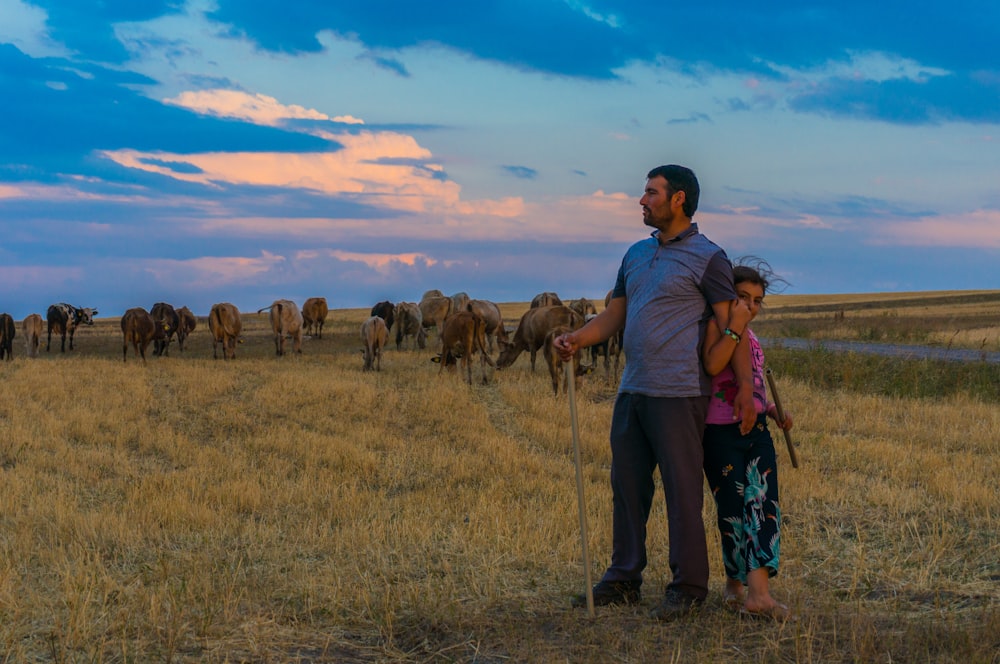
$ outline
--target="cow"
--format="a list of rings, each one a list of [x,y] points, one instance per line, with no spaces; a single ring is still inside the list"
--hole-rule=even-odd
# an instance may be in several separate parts
[[[40,314],[32,313],[25,318],[22,322],[22,332],[25,338],[26,351],[29,358],[37,358],[40,344],[40,339],[43,332],[43,322]]]
[[[457,360],[461,358],[463,371],[467,376],[467,382],[472,385],[472,355],[480,353],[483,384],[488,384],[489,378],[485,366],[497,367],[486,349],[485,334],[485,321],[475,313],[468,311],[461,311],[451,315],[444,322],[441,334],[442,353],[431,360],[440,363],[439,375],[446,367],[450,368],[457,365]]]
[[[5,355],[8,361],[13,360],[13,339],[16,335],[16,327],[13,319],[11,315],[7,313],[0,313],[0,360],[4,359]]]
[[[543,352],[549,371],[554,395],[558,397],[560,378],[564,374],[562,361],[553,345],[554,340],[562,334],[571,332],[574,328],[568,325],[558,325],[547,332],[543,345]],[[592,368],[581,368],[581,351],[579,350],[573,355],[573,362],[575,379],[574,388],[580,389],[582,375],[589,372]],[[568,391],[568,373],[564,378],[564,391]]]
[[[322,338],[322,333],[329,310],[327,301],[325,297],[313,297],[307,299],[303,304],[301,312],[303,317],[304,333],[311,336],[315,333],[318,338]]]
[[[451,312],[466,311],[470,298],[466,292],[459,292],[451,295],[452,305]]]
[[[293,342],[293,349],[295,353],[301,354],[303,318],[297,306],[293,301],[285,299],[274,300],[271,306],[258,309],[258,314],[268,310],[277,356],[283,356],[285,351],[285,337],[290,337]]]
[[[535,296],[531,301],[530,308],[534,308],[550,306],[561,306],[564,304],[555,292],[542,292]]]
[[[176,333],[180,350],[184,351],[187,337],[196,329],[197,323],[197,319],[188,307],[184,306],[176,310],[178,320]]]
[[[421,298],[423,300],[434,297],[444,297],[443,292],[438,289],[432,289],[424,292]]]
[[[624,327],[622,327],[607,340],[607,357],[613,358],[614,364],[614,374],[616,377],[620,376],[620,361],[623,351],[623,337]],[[612,299],[613,289],[607,292],[605,299],[605,307],[606,309]]]
[[[166,333],[162,336],[158,336],[153,339],[154,355],[158,356],[169,355],[168,350],[169,343],[179,327],[179,317],[173,306],[164,302],[156,302],[148,313],[154,320],[160,322]]]
[[[382,301],[373,306],[370,313],[370,316],[378,316],[382,318],[386,326],[387,330],[391,330],[392,327],[395,321],[395,307],[393,303],[388,301]]]
[[[244,342],[240,336],[242,325],[240,314],[236,306],[230,303],[218,303],[212,306],[209,316],[209,326],[213,341],[213,358],[218,360],[217,349],[218,345],[222,343],[223,355],[224,360],[235,359],[236,344]]]
[[[47,311],[47,330],[48,334],[46,352],[50,352],[51,340],[53,330],[62,337],[61,352],[66,352],[66,337],[68,333],[70,342],[69,346],[70,350],[74,350],[74,337],[75,329],[80,325],[86,325],[93,326],[95,317],[98,313],[97,309],[85,308],[80,308],[64,303],[50,305]]]
[[[445,320],[452,311],[452,299],[445,296],[425,296],[418,305],[422,316],[422,326],[426,329],[434,326],[437,331],[439,339],[443,328],[443,324]]]
[[[559,325],[566,325],[576,330],[584,324],[584,319],[572,309],[561,305],[557,306],[529,308],[521,318],[512,340],[508,343],[500,343],[501,351],[496,364],[498,370],[510,366],[523,351],[528,350],[531,356],[531,367],[534,372],[537,351],[543,346],[546,336],[550,330]]]
[[[606,381],[610,383],[611,379],[610,368],[610,349],[611,339],[606,339],[589,347],[590,355],[590,369],[596,368],[597,362],[599,357],[604,357],[603,363]],[[590,322],[598,314],[592,313],[585,317],[586,322]]]
[[[468,301],[467,310],[475,313],[484,319],[486,326],[485,332],[490,353],[494,353],[494,347],[500,343],[506,343],[509,341],[500,310],[497,304],[487,300],[482,300],[475,299]]]
[[[361,337],[364,344],[364,371],[381,370],[381,359],[388,337],[388,327],[383,319],[379,316],[371,316],[361,325]]]
[[[570,301],[569,307],[581,315],[585,319],[592,314],[596,315],[597,312],[596,307],[592,301],[585,297]]]
[[[157,319],[144,309],[140,307],[128,309],[121,319],[121,328],[123,335],[123,362],[127,362],[127,352],[129,344],[132,344],[136,357],[141,358],[144,365],[146,364],[146,358],[145,351],[151,341],[155,342],[164,340],[170,332],[169,323],[163,318]]]
[[[420,309],[416,303],[408,302],[401,302],[396,305],[396,344],[397,350],[401,350],[405,337],[413,336],[413,348],[425,349],[426,344],[426,334],[422,324],[422,317]]]

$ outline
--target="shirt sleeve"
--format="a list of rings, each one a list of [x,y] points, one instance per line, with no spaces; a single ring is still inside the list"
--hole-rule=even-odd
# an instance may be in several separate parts
[[[699,286],[707,302],[711,305],[721,302],[727,302],[737,299],[736,291],[734,286],[732,265],[724,251],[720,249],[709,261]]]

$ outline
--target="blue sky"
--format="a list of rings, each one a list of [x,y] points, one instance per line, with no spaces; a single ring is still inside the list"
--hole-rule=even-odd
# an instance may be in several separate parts
[[[254,311],[277,298],[327,297],[333,308],[369,306],[380,300],[416,300],[431,287],[501,302],[526,300],[544,290],[569,298],[602,296],[611,287],[624,249],[646,235],[638,203],[647,170],[668,162],[693,167],[703,186],[696,222],[733,258],[753,254],[767,259],[795,294],[1000,288],[1000,4],[965,0],[931,9],[900,2],[689,3],[678,7],[628,1],[531,0],[451,2],[185,0],[0,0],[0,309],[20,318],[60,301],[98,308],[103,317],[163,300],[202,314],[220,300]]]

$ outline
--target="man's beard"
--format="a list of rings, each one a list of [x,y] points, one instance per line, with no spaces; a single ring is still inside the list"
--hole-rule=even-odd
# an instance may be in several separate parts
[[[673,219],[672,211],[668,211],[667,217],[656,217],[652,211],[647,208],[643,208],[643,218],[644,224],[650,227],[661,229],[668,227],[672,223]]]

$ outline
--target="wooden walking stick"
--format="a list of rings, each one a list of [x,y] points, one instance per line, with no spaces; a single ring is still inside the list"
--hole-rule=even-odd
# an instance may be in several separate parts
[[[769,389],[774,402],[776,413],[780,422],[785,422],[785,416],[773,377],[771,369],[767,366],[765,373]],[[789,430],[782,428],[782,430],[793,468],[798,468],[798,458],[791,439]]]
[[[569,401],[576,481],[583,561],[585,576],[585,589],[588,612],[591,617],[595,617],[595,612],[588,547],[588,541],[581,459],[575,389],[575,375],[574,358],[566,363],[567,379],[567,390]]]

